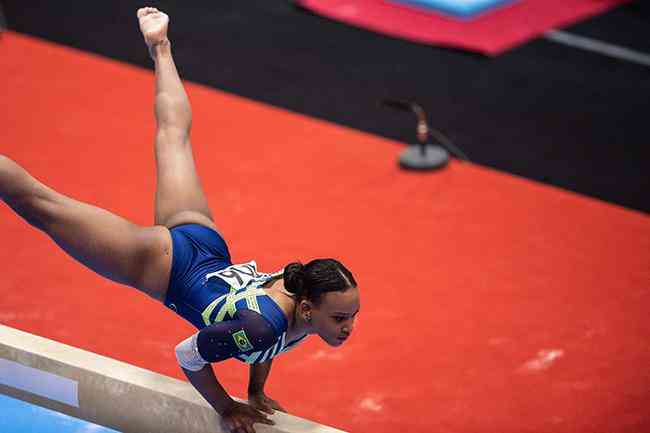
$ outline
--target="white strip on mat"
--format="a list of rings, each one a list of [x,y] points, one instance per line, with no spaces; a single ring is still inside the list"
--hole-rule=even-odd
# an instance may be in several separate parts
[[[624,47],[581,36],[574,35],[563,31],[555,30],[551,30],[544,34],[545,39],[558,43],[573,47],[582,49],[610,57],[647,66],[650,66],[650,55],[642,52],[632,50]]]

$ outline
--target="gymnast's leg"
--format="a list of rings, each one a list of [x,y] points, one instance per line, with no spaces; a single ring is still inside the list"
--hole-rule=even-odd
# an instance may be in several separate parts
[[[157,124],[155,147],[157,178],[154,222],[170,228],[181,224],[194,223],[216,229],[194,162],[190,140],[191,116],[190,104],[175,66],[171,51],[171,45],[167,35],[169,19],[167,15],[154,8],[140,8],[137,13],[140,28],[155,64],[156,87],[155,92],[155,112]]]
[[[74,258],[97,273],[114,281],[139,289],[154,298],[162,301],[167,288],[171,266],[171,240],[168,230],[163,227],[140,227],[103,209],[77,201],[57,192],[38,181],[14,161],[0,154],[0,198],[30,224],[46,233],[65,251]]]

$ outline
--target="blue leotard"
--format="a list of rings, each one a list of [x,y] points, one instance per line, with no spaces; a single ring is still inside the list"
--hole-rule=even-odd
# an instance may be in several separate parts
[[[255,261],[233,265],[226,243],[217,232],[207,227],[195,224],[189,224],[174,227],[170,230],[173,244],[173,257],[171,274],[165,304],[200,330],[198,337],[198,350],[205,361],[214,362],[233,357],[247,363],[262,363],[295,347],[304,337],[290,342],[286,341],[288,323],[283,311],[261,286],[273,279],[281,276],[282,271],[271,274],[258,272]]]

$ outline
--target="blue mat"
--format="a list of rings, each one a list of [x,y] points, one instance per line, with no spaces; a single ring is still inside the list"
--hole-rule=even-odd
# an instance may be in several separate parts
[[[391,0],[392,3],[400,3],[423,8],[430,11],[439,12],[456,17],[468,19],[476,16],[482,13],[506,4],[514,2],[518,0]]]
[[[0,432],[5,433],[118,433],[118,431],[107,428],[54,411],[3,395],[0,395]]]

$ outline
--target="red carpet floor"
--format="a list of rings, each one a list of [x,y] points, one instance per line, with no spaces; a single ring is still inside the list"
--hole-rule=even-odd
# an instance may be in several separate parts
[[[196,158],[217,222],[229,241],[235,262],[255,259],[263,270],[274,270],[292,260],[328,256],[338,257],[354,271],[362,292],[362,308],[353,338],[340,349],[329,348],[316,337],[275,361],[267,391],[295,414],[353,432],[568,433],[650,431],[650,342],[650,220],[649,216],[477,166],[454,162],[442,173],[414,174],[398,171],[395,160],[403,145],[188,83],[194,114],[193,140]],[[18,161],[45,183],[66,194],[107,208],[141,224],[151,224],[155,178],[153,155],[153,73],[8,32],[0,41],[0,152]],[[172,348],[193,329],[169,310],[133,290],[102,279],[67,257],[47,238],[0,205],[2,279],[0,285],[0,323],[180,378]],[[244,397],[248,367],[235,360],[216,365],[217,375],[232,394]]]

